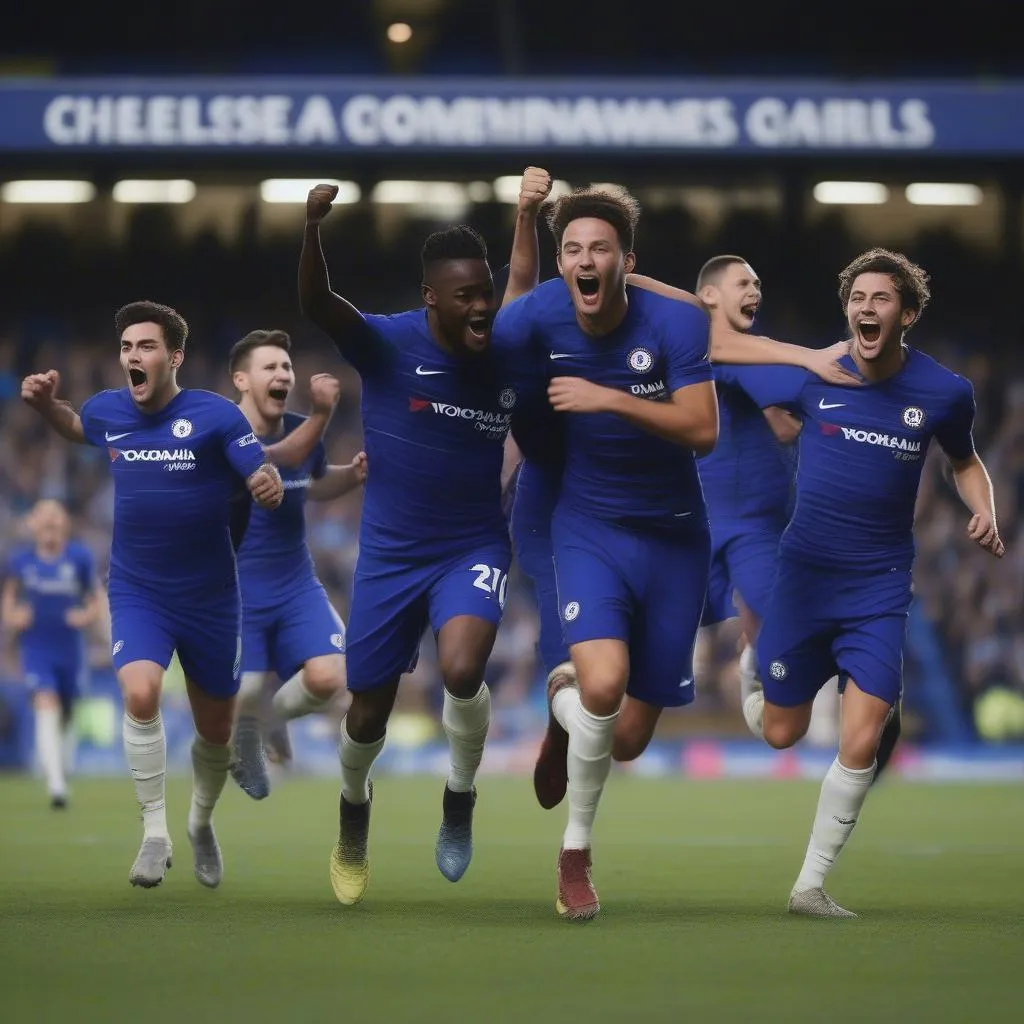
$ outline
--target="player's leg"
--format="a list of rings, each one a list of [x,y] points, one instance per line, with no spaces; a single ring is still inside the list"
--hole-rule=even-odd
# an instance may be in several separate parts
[[[231,775],[242,790],[253,799],[260,800],[269,795],[270,783],[266,762],[263,739],[263,720],[265,716],[267,679],[271,668],[270,641],[275,625],[273,612],[247,607],[243,611],[241,676],[239,690],[236,698]]]
[[[348,906],[362,900],[369,881],[368,839],[373,790],[369,774],[385,743],[387,725],[397,693],[400,676],[415,664],[420,637],[426,624],[425,581],[403,565],[372,564],[363,553],[356,569],[346,651],[347,672],[351,703],[340,727],[339,757],[341,766],[341,790],[339,806],[339,838],[330,855],[330,879],[338,901]]]
[[[647,750],[663,708],[686,706],[695,700],[693,652],[704,609],[709,567],[710,545],[706,531],[696,532],[687,538],[649,538],[644,543],[646,563],[634,565],[634,585],[640,588],[641,599],[634,610],[629,641],[631,672],[615,731],[613,758],[619,761],[633,760]]]
[[[570,920],[589,920],[599,912],[600,904],[592,879],[592,831],[603,789],[610,771],[616,723],[630,673],[629,651],[630,619],[635,601],[627,568],[641,556],[641,546],[634,534],[594,521],[559,516],[553,525],[559,596],[564,628],[579,686],[564,686],[552,695],[551,711],[568,736],[566,760],[568,819],[558,860],[558,912]]]
[[[30,663],[25,666],[25,678],[32,695],[34,718],[35,756],[44,779],[51,805],[55,809],[63,809],[66,805],[67,793],[61,746],[62,714],[57,670],[48,665]]]
[[[450,765],[442,800],[442,818],[435,849],[435,860],[439,870],[452,883],[461,879],[472,859],[472,822],[476,796],[475,780],[482,758],[490,722],[491,700],[483,675],[494,644],[505,601],[510,552],[504,545],[478,551],[456,563],[435,582],[429,593],[429,619],[436,632],[438,663],[444,686],[442,724],[448,740]]]
[[[166,820],[166,739],[160,709],[160,699],[164,674],[173,654],[174,640],[164,612],[147,596],[118,590],[112,587],[110,593],[111,628],[113,641],[112,660],[124,701],[122,732],[125,759],[132,776],[143,823],[143,841],[130,873],[130,884],[147,888],[159,885],[170,865],[172,848]]]
[[[231,739],[235,717],[235,700],[240,684],[242,649],[240,604],[237,593],[225,594],[223,604],[215,609],[209,608],[176,624],[176,644],[179,658],[186,681],[195,729],[191,752],[193,775],[193,789],[188,818],[188,836],[193,849],[194,874],[198,882],[209,888],[217,888],[223,877],[223,857],[213,826],[213,812],[225,785],[232,759]]]
[[[862,590],[861,603],[891,601],[894,614],[882,615],[850,624],[836,640],[833,649],[844,679],[839,753],[825,775],[805,859],[790,900],[790,911],[814,916],[847,917],[856,916],[837,905],[823,890],[824,881],[852,832],[876,772],[876,757],[882,731],[902,691],[902,650],[906,626],[905,610],[900,614],[900,606],[909,606],[909,574],[886,574],[881,577],[868,577],[855,585]]]

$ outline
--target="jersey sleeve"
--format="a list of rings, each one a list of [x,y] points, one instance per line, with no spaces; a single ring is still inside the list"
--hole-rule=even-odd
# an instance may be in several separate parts
[[[75,552],[75,564],[80,584],[84,593],[90,593],[95,588],[95,563],[91,551],[84,545],[76,545]]]
[[[665,386],[669,393],[690,385],[712,380],[713,375],[709,357],[709,320],[706,313],[690,304],[668,300],[673,308],[667,316],[665,327]]]
[[[86,400],[79,413],[85,439],[87,443],[97,446],[105,446],[106,442],[104,434],[105,429],[102,417],[102,394],[97,394]]]
[[[395,345],[392,339],[396,323],[395,317],[387,315],[361,313],[363,325],[334,338],[335,344],[341,356],[355,368],[363,377],[372,376],[389,364]]]
[[[237,406],[225,399],[221,435],[224,455],[234,471],[246,481],[266,460],[263,448],[244,415]]]
[[[943,450],[950,458],[958,460],[968,459],[975,454],[973,430],[976,408],[973,386],[969,381],[962,380],[961,385],[953,399],[946,414],[935,429],[935,436]]]
[[[799,407],[801,394],[808,379],[808,372],[801,368],[785,365],[737,365],[715,364],[715,379],[740,387],[761,410],[773,406]]]
[[[535,313],[537,302],[535,293],[526,293],[498,311],[493,326],[492,347],[499,376],[503,382],[513,387],[517,394],[518,403],[529,403],[542,400],[545,407],[548,376],[548,351],[544,351],[535,330]]]

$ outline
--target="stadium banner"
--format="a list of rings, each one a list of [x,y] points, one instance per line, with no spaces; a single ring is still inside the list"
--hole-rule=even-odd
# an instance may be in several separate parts
[[[1024,152],[1024,83],[785,81],[659,79],[643,80],[592,80],[344,78],[10,79],[0,82],[0,151],[30,153],[129,151],[403,153],[476,151],[533,155],[551,152],[754,154],[1011,154]]]

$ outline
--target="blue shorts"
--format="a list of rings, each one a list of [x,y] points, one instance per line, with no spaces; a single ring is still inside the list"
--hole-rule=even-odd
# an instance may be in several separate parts
[[[512,535],[516,560],[521,570],[533,584],[540,622],[538,650],[546,673],[570,658],[563,635],[559,606],[551,533],[551,522],[558,497],[558,481],[525,462],[520,473],[511,519]]]
[[[593,639],[618,639],[629,645],[630,675],[626,693],[656,707],[682,706],[694,700],[692,653],[705,599],[710,551],[709,532],[696,527],[686,534],[641,532],[592,518],[559,512],[552,523],[560,608],[566,640],[570,646]]]
[[[767,611],[778,562],[780,531],[756,521],[724,529],[713,525],[712,536],[711,562],[707,598],[702,625],[711,625],[736,616],[737,612],[733,596],[736,591],[745,605],[762,622]]]
[[[313,583],[290,595],[274,606],[262,608],[243,607],[242,648],[242,673],[275,671],[280,679],[287,680],[312,658],[328,655],[343,655],[345,651],[345,626],[331,604],[326,591],[318,581]]]
[[[162,599],[150,593],[112,586],[109,594],[113,645],[112,659],[115,670],[135,661],[152,661],[167,669],[175,649],[186,678],[212,698],[227,699],[235,695],[239,689],[241,656],[241,607],[237,588],[222,591],[222,601],[177,608],[175,598]]]
[[[841,689],[851,677],[859,689],[894,705],[902,693],[903,647],[911,598],[911,573],[899,570],[854,574],[782,559],[767,614],[756,646],[766,701],[779,706],[795,707],[812,701],[822,686],[838,673]]]
[[[23,651],[21,660],[26,687],[33,692],[49,692],[56,696],[64,709],[68,710],[81,695],[87,684],[88,676],[88,667],[84,659],[71,662],[57,662],[50,658],[34,652]]]
[[[468,615],[499,625],[505,601],[511,555],[507,539],[480,542],[455,559],[449,556],[432,563],[417,563],[362,550],[355,567],[346,652],[348,687],[351,692],[364,691],[392,683],[415,666],[423,633],[429,623],[435,634],[453,617]]]

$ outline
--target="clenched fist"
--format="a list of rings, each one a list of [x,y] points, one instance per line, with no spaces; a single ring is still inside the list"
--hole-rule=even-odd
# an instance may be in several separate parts
[[[318,184],[308,192],[306,206],[306,220],[308,224],[317,224],[330,212],[332,204],[338,193],[338,185]]]
[[[310,381],[310,398],[312,412],[329,416],[333,411],[340,397],[340,381],[334,376],[328,373],[320,373],[313,376]]]
[[[56,399],[60,381],[59,371],[50,370],[44,373],[33,374],[24,378],[21,388],[21,397],[30,407],[40,410],[52,404]]]
[[[552,179],[548,171],[542,168],[530,166],[524,172],[521,184],[518,206],[519,211],[523,213],[536,213],[550,194],[552,186]]]
[[[284,495],[283,483],[277,468],[270,463],[265,463],[247,478],[247,486],[254,501],[263,508],[276,509],[282,502]]]

